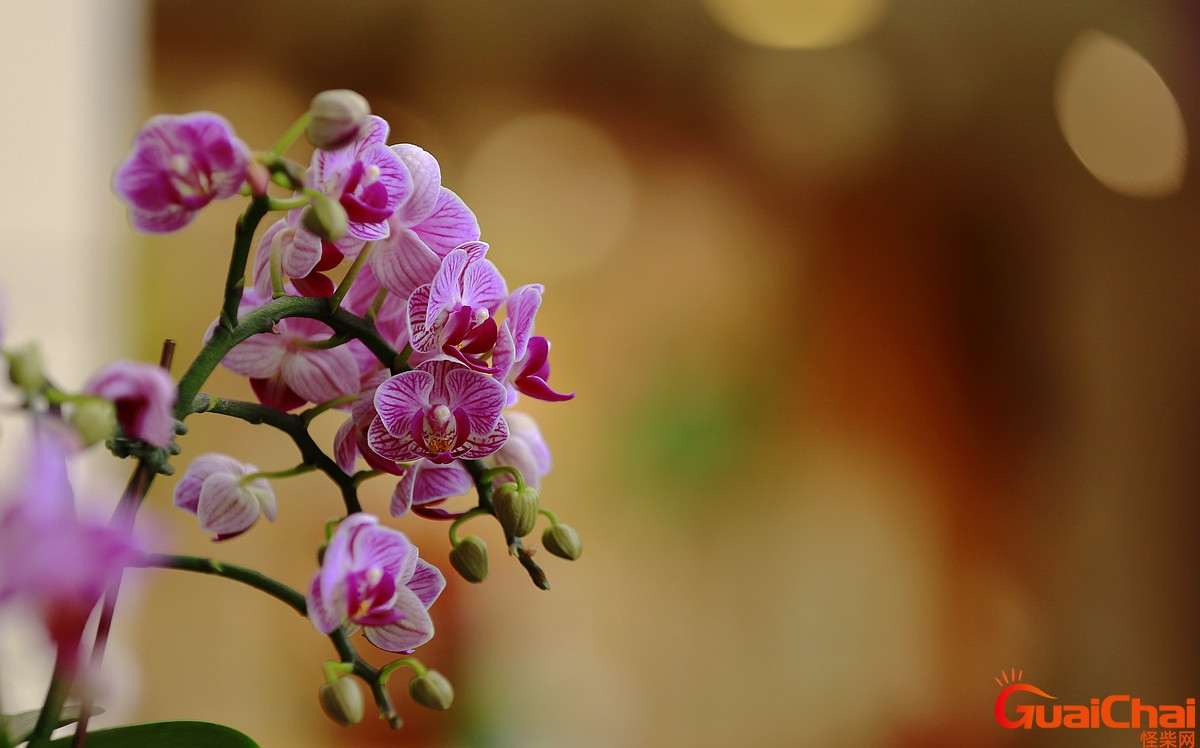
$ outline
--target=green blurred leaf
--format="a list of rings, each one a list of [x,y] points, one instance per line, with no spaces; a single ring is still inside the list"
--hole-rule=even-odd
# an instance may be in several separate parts
[[[0,715],[0,721],[3,725],[8,739],[8,744],[14,745],[22,742],[32,733],[38,719],[41,709],[10,715]],[[73,723],[80,718],[82,711],[80,704],[63,706],[57,726],[61,727]],[[94,716],[105,713],[103,708],[93,707],[91,713]]]
[[[172,721],[119,727],[88,732],[86,744],[89,748],[260,748],[255,742],[239,731],[217,724],[195,721]],[[69,746],[73,738],[67,737],[50,742],[51,746]]]

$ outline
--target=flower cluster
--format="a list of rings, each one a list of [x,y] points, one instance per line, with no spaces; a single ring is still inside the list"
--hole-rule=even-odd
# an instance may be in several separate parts
[[[169,373],[174,344],[168,340],[158,365],[119,360],[95,373],[78,392],[62,390],[43,372],[36,346],[4,349],[9,378],[34,426],[31,462],[0,514],[0,604],[24,604],[38,613],[58,651],[58,665],[46,703],[30,731],[0,742],[48,746],[68,691],[87,681],[79,671],[81,650],[102,655],[123,567],[144,566],[212,574],[247,584],[291,606],[334,644],[339,658],[325,663],[319,701],[338,724],[355,724],[364,714],[358,679],[370,686],[381,716],[399,728],[386,681],[399,666],[414,670],[408,691],[417,704],[448,709],[454,696],[449,681],[411,656],[435,635],[431,609],[447,580],[404,534],[365,509],[358,493],[362,481],[379,478],[395,481],[387,511],[394,517],[448,520],[449,563],[466,581],[483,582],[488,572],[488,548],[478,536],[459,537],[460,526],[476,517],[494,517],[512,554],[541,589],[549,586],[525,539],[543,515],[548,521],[541,543],[551,555],[573,560],[581,555],[578,534],[541,505],[539,491],[551,465],[550,450],[531,416],[511,409],[523,397],[555,402],[573,398],[550,387],[549,342],[533,332],[545,287],[533,283],[510,291],[470,208],[443,184],[437,160],[415,144],[389,144],[389,126],[353,91],[328,91],[316,96],[308,112],[267,152],[252,152],[223,117],[209,113],[155,117],[146,124],[112,182],[135,228],[154,234],[182,229],[211,201],[243,196],[250,202],[238,221],[220,313],[205,335],[202,350],[177,380]],[[242,537],[264,516],[273,522],[281,512],[274,481],[316,470],[330,478],[338,515],[328,523],[310,584],[301,592],[258,571],[203,557],[147,552],[130,530],[155,474],[172,475],[186,418],[209,413],[279,430],[299,449],[300,463],[269,472],[216,451],[193,456],[174,487],[173,502],[217,542]],[[100,442],[137,464],[110,522],[77,518],[65,464],[71,455]],[[220,364],[248,380],[255,402],[216,397],[201,390]],[[313,419],[332,410],[346,416],[331,444],[320,444],[308,430]],[[359,654],[351,638],[360,631],[371,645],[403,656],[377,669]],[[316,149],[305,167],[283,156],[303,131]],[[474,491],[475,503],[451,510],[443,502]],[[86,735],[89,710],[86,693],[77,728]],[[207,744],[203,728],[186,728],[194,744]],[[84,628],[102,596],[106,599],[94,628]],[[258,235],[261,219],[274,211],[278,218]]]

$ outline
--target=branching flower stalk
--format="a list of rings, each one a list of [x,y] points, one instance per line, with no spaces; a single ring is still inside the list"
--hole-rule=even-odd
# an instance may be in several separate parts
[[[410,655],[435,634],[431,608],[445,586],[445,577],[404,534],[365,511],[357,489],[367,478],[396,477],[389,514],[450,521],[451,564],[471,582],[486,578],[487,550],[477,538],[458,539],[458,528],[468,520],[492,515],[504,530],[508,548],[540,589],[550,587],[524,539],[543,515],[556,535],[546,548],[562,558],[578,558],[578,536],[539,504],[539,484],[550,468],[549,450],[532,418],[510,409],[522,395],[552,402],[572,399],[549,386],[548,342],[533,331],[544,288],[537,283],[509,291],[469,208],[442,184],[437,160],[414,144],[387,145],[388,123],[370,114],[366,100],[351,91],[327,91],[314,98],[311,108],[266,152],[251,153],[224,119],[210,112],[152,118],[113,180],[135,228],[152,234],[180,230],[210,201],[247,195],[248,205],[237,222],[219,313],[200,351],[175,383],[169,376],[173,343],[166,344],[160,366],[117,361],[96,374],[79,394],[52,386],[35,355],[7,352],[11,378],[34,427],[29,478],[0,517],[0,534],[23,540],[0,547],[0,600],[31,600],[59,650],[55,675],[28,745],[45,747],[79,675],[84,622],[97,603],[103,605],[88,667],[99,667],[115,610],[122,567],[152,567],[208,574],[239,582],[286,603],[332,641],[340,661],[326,665],[322,701],[331,717],[348,726],[361,717],[361,700],[339,680],[351,674],[370,685],[378,712],[396,729],[402,724],[386,685],[399,668],[411,668],[410,696],[420,705],[445,710],[454,698],[449,681]],[[290,438],[301,461],[290,469],[266,471],[219,452],[193,456],[174,487],[174,504],[197,517],[201,529],[226,542],[248,533],[260,517],[276,520],[275,482],[313,470],[329,478],[341,500],[318,554],[319,567],[302,593],[259,571],[212,559],[148,551],[151,540],[134,534],[134,519],[156,475],[171,475],[187,418],[210,413],[270,427]],[[77,519],[65,466],[75,447],[69,429],[86,445],[104,439],[114,455],[138,460],[110,522]],[[248,379],[258,402],[232,399],[202,391],[218,364]],[[309,431],[314,418],[340,411],[348,414],[332,445],[322,446]],[[349,632],[379,648],[405,655],[381,669],[361,658]],[[316,148],[307,169],[283,156],[303,132]],[[92,698],[85,690],[74,746],[86,743]],[[475,506],[454,512],[441,506],[448,498],[474,492]],[[284,214],[254,242],[264,218],[279,210]],[[327,276],[345,259],[351,265],[337,284]]]

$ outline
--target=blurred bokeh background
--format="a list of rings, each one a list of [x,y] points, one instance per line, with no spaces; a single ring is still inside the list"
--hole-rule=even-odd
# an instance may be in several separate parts
[[[548,287],[537,330],[554,341],[554,386],[579,393],[569,404],[521,403],[539,421],[555,455],[542,500],[583,535],[585,555],[573,565],[542,555],[554,589],[542,593],[500,552],[500,531],[479,523],[493,550],[491,579],[468,586],[449,569],[444,525],[410,517],[392,521],[448,572],[449,589],[432,610],[440,634],[418,654],[456,683],[455,708],[434,714],[409,702],[399,676],[393,690],[408,726],[398,736],[373,719],[346,731],[325,720],[314,696],[331,646],[283,605],[226,582],[167,571],[135,574],[110,682],[121,719],[202,719],[230,723],[268,746],[1063,746],[1136,746],[1135,731],[1002,730],[991,716],[1000,672],[1011,668],[1068,704],[1120,693],[1173,705],[1200,694],[1196,548],[1200,483],[1200,216],[1190,142],[1197,128],[1200,12],[1190,0],[1022,0],[1000,3],[947,0],[361,0],[343,3],[266,0],[6,3],[3,60],[4,281],[11,342],[38,337],[54,374],[72,384],[115,355],[155,360],[163,337],[177,339],[180,371],[216,313],[237,204],[216,205],[176,236],[135,236],[105,185],[142,119],[155,112],[220,111],[253,148],[267,148],[322,88],[356,88],[392,126],[390,141],[419,143],[440,159],[444,182],[472,207],[509,286],[541,281]],[[303,587],[315,568],[314,546],[340,501],[318,476],[278,483],[279,521],[217,546],[169,504],[175,478],[156,482],[147,516],[177,552],[220,555]],[[280,434],[196,415],[178,461],[219,448],[271,470],[294,465],[295,452]],[[245,383],[219,372],[206,390],[249,399]],[[375,481],[366,508],[385,515],[390,487]],[[339,419],[318,419],[319,439],[330,441]],[[5,705],[23,697],[5,669]]]

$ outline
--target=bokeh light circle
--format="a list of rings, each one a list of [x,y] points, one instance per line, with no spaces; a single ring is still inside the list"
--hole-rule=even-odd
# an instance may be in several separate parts
[[[1099,181],[1117,193],[1134,197],[1161,197],[1178,191],[1183,183],[1187,160],[1186,132],[1181,110],[1170,90],[1149,62],[1125,42],[1094,29],[1081,33],[1065,53],[1059,67],[1055,93],[1056,114],[1065,139],[1080,161]]]
[[[732,35],[754,45],[786,49],[831,47],[853,40],[872,28],[882,15],[888,0],[703,0],[703,4],[715,22]]]
[[[520,116],[500,126],[488,136],[470,161],[461,193],[481,221],[482,239],[503,253],[505,269],[519,282],[536,281],[583,271],[615,246],[629,226],[634,206],[634,177],[627,159],[609,134],[586,120],[562,112],[541,112]]]

